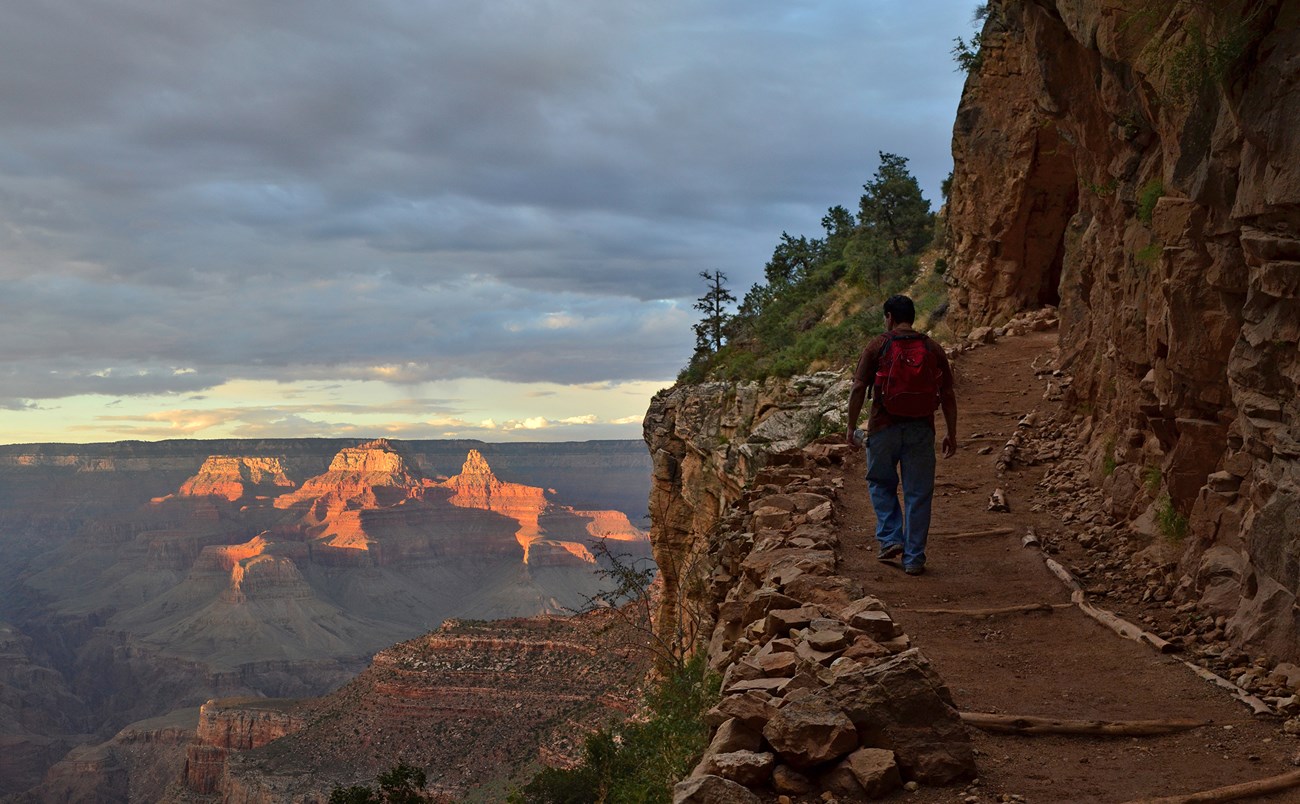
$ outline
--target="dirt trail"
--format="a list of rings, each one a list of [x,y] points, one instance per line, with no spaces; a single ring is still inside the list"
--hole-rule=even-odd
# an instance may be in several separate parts
[[[859,455],[847,467],[844,493],[845,573],[863,582],[869,592],[880,597],[947,682],[960,710],[1081,719],[1147,719],[1181,717],[1213,720],[1213,725],[1177,735],[1153,737],[1020,737],[972,731],[982,774],[976,789],[926,789],[894,796],[911,802],[998,801],[1017,795],[1029,802],[1115,802],[1208,789],[1294,771],[1291,759],[1300,745],[1281,734],[1276,721],[1254,719],[1243,705],[1201,680],[1175,658],[1119,637],[1074,608],[977,618],[917,611],[928,608],[990,608],[1032,603],[1070,603],[1069,593],[1046,568],[1038,550],[1022,548],[1020,539],[1029,525],[1043,535],[1062,535],[1060,561],[1070,567],[1080,558],[1078,545],[1066,537],[1061,521],[1049,508],[1032,513],[1031,504],[1048,501],[1036,485],[1048,468],[1046,464],[1013,469],[998,481],[994,466],[999,450],[1024,414],[1036,409],[1043,419],[1067,414],[1043,399],[1044,383],[1030,368],[1034,360],[1045,365],[1056,342],[1055,331],[1005,339],[963,355],[954,362],[959,403],[959,453],[939,465],[927,573],[918,577],[905,576],[899,565],[875,561],[874,523]],[[1017,529],[1010,535],[952,539],[939,534],[1009,527]],[[1006,490],[1011,513],[987,512],[989,496],[998,485]],[[1300,801],[1300,790],[1255,800]],[[994,448],[989,455],[977,454],[983,445]]]

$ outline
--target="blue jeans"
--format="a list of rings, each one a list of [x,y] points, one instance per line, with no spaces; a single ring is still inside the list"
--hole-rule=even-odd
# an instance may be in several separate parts
[[[896,545],[903,546],[903,567],[919,567],[926,563],[925,549],[930,525],[936,461],[935,431],[929,421],[911,421],[894,424],[867,437],[867,481],[876,518],[876,539],[881,548]],[[901,471],[903,498],[902,509],[897,494]]]

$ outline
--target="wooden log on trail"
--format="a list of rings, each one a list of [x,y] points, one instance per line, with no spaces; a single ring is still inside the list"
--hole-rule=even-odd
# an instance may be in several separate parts
[[[1023,548],[1028,548],[1032,547],[1037,548],[1042,547],[1037,534],[1033,527],[1028,527],[1026,535],[1021,539]]]
[[[1095,620],[1107,626],[1113,631],[1124,638],[1146,643],[1162,653],[1172,653],[1181,651],[1181,646],[1172,643],[1106,610],[1094,606],[1085,600],[1076,603],[1082,611]]]
[[[1060,734],[1096,736],[1148,736],[1175,733],[1210,725],[1213,721],[1186,719],[1132,720],[1128,721],[1088,720],[1071,720],[1019,715],[971,712],[960,712],[960,718],[967,724],[986,731],[1027,735]]]
[[[1046,565],[1071,591],[1072,601],[1088,616],[1109,628],[1122,637],[1147,644],[1162,653],[1170,653],[1180,651],[1180,647],[1106,610],[1098,608],[1089,602],[1082,587],[1070,571],[1051,558],[1045,558]]]
[[[1013,606],[993,608],[961,609],[930,608],[922,609],[911,609],[913,613],[954,615],[976,617],[993,616],[1005,614],[1024,613],[1039,611],[1050,613],[1058,608],[1072,608],[1072,603],[1051,604],[1047,603],[1032,603]]]
[[[994,466],[998,472],[1003,472],[1011,468],[1014,464],[1021,441],[1021,432],[1017,431],[1005,444]]]
[[[1014,533],[1014,528],[1010,527],[997,528],[974,531],[962,532],[955,532],[931,534],[931,535],[946,538],[971,538],[991,536],[999,536],[1008,535]]]
[[[1184,660],[1185,664],[1200,677],[1232,693],[1235,698],[1250,708],[1255,715],[1270,715],[1274,712],[1263,700],[1251,694],[1232,682],[1219,676],[1211,671],[1192,662]]]
[[[1071,591],[1072,601],[1085,613],[1109,627],[1121,636],[1148,644],[1164,653],[1178,651],[1179,647],[1124,620],[1109,612],[1099,609],[1088,602],[1084,590],[1069,570],[1051,558],[1045,558],[1046,565]],[[1275,713],[1263,700],[1249,693],[1237,685],[1194,663],[1186,660],[1182,662],[1200,677],[1232,693],[1235,698],[1251,709],[1254,715],[1270,715]]]
[[[1073,593],[1075,592],[1082,593],[1083,589],[1071,572],[1058,562],[1051,558],[1045,558],[1046,565],[1069,589]]]
[[[990,497],[988,508],[989,511],[1000,512],[1009,512],[1010,509],[1007,503],[1004,490],[996,487]]]
[[[1132,800],[1126,804],[1215,804],[1254,798],[1291,789],[1300,786],[1300,770],[1294,770],[1286,773],[1249,782],[1241,783],[1189,794]]]

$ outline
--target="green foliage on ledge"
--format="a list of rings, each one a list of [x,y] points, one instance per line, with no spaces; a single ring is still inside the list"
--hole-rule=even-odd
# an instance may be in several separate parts
[[[1160,198],[1164,193],[1163,181],[1158,177],[1150,180],[1141,187],[1138,194],[1136,217],[1144,224],[1149,226],[1152,222],[1155,208]]]

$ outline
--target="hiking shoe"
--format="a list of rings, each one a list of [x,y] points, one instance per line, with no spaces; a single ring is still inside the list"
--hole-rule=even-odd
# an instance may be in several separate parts
[[[878,561],[888,561],[900,556],[903,551],[902,545],[896,544],[890,545],[882,545],[879,549],[877,555]]]
[[[925,569],[924,565],[916,565],[904,567],[904,571],[907,575],[914,576],[918,576],[924,573]]]

